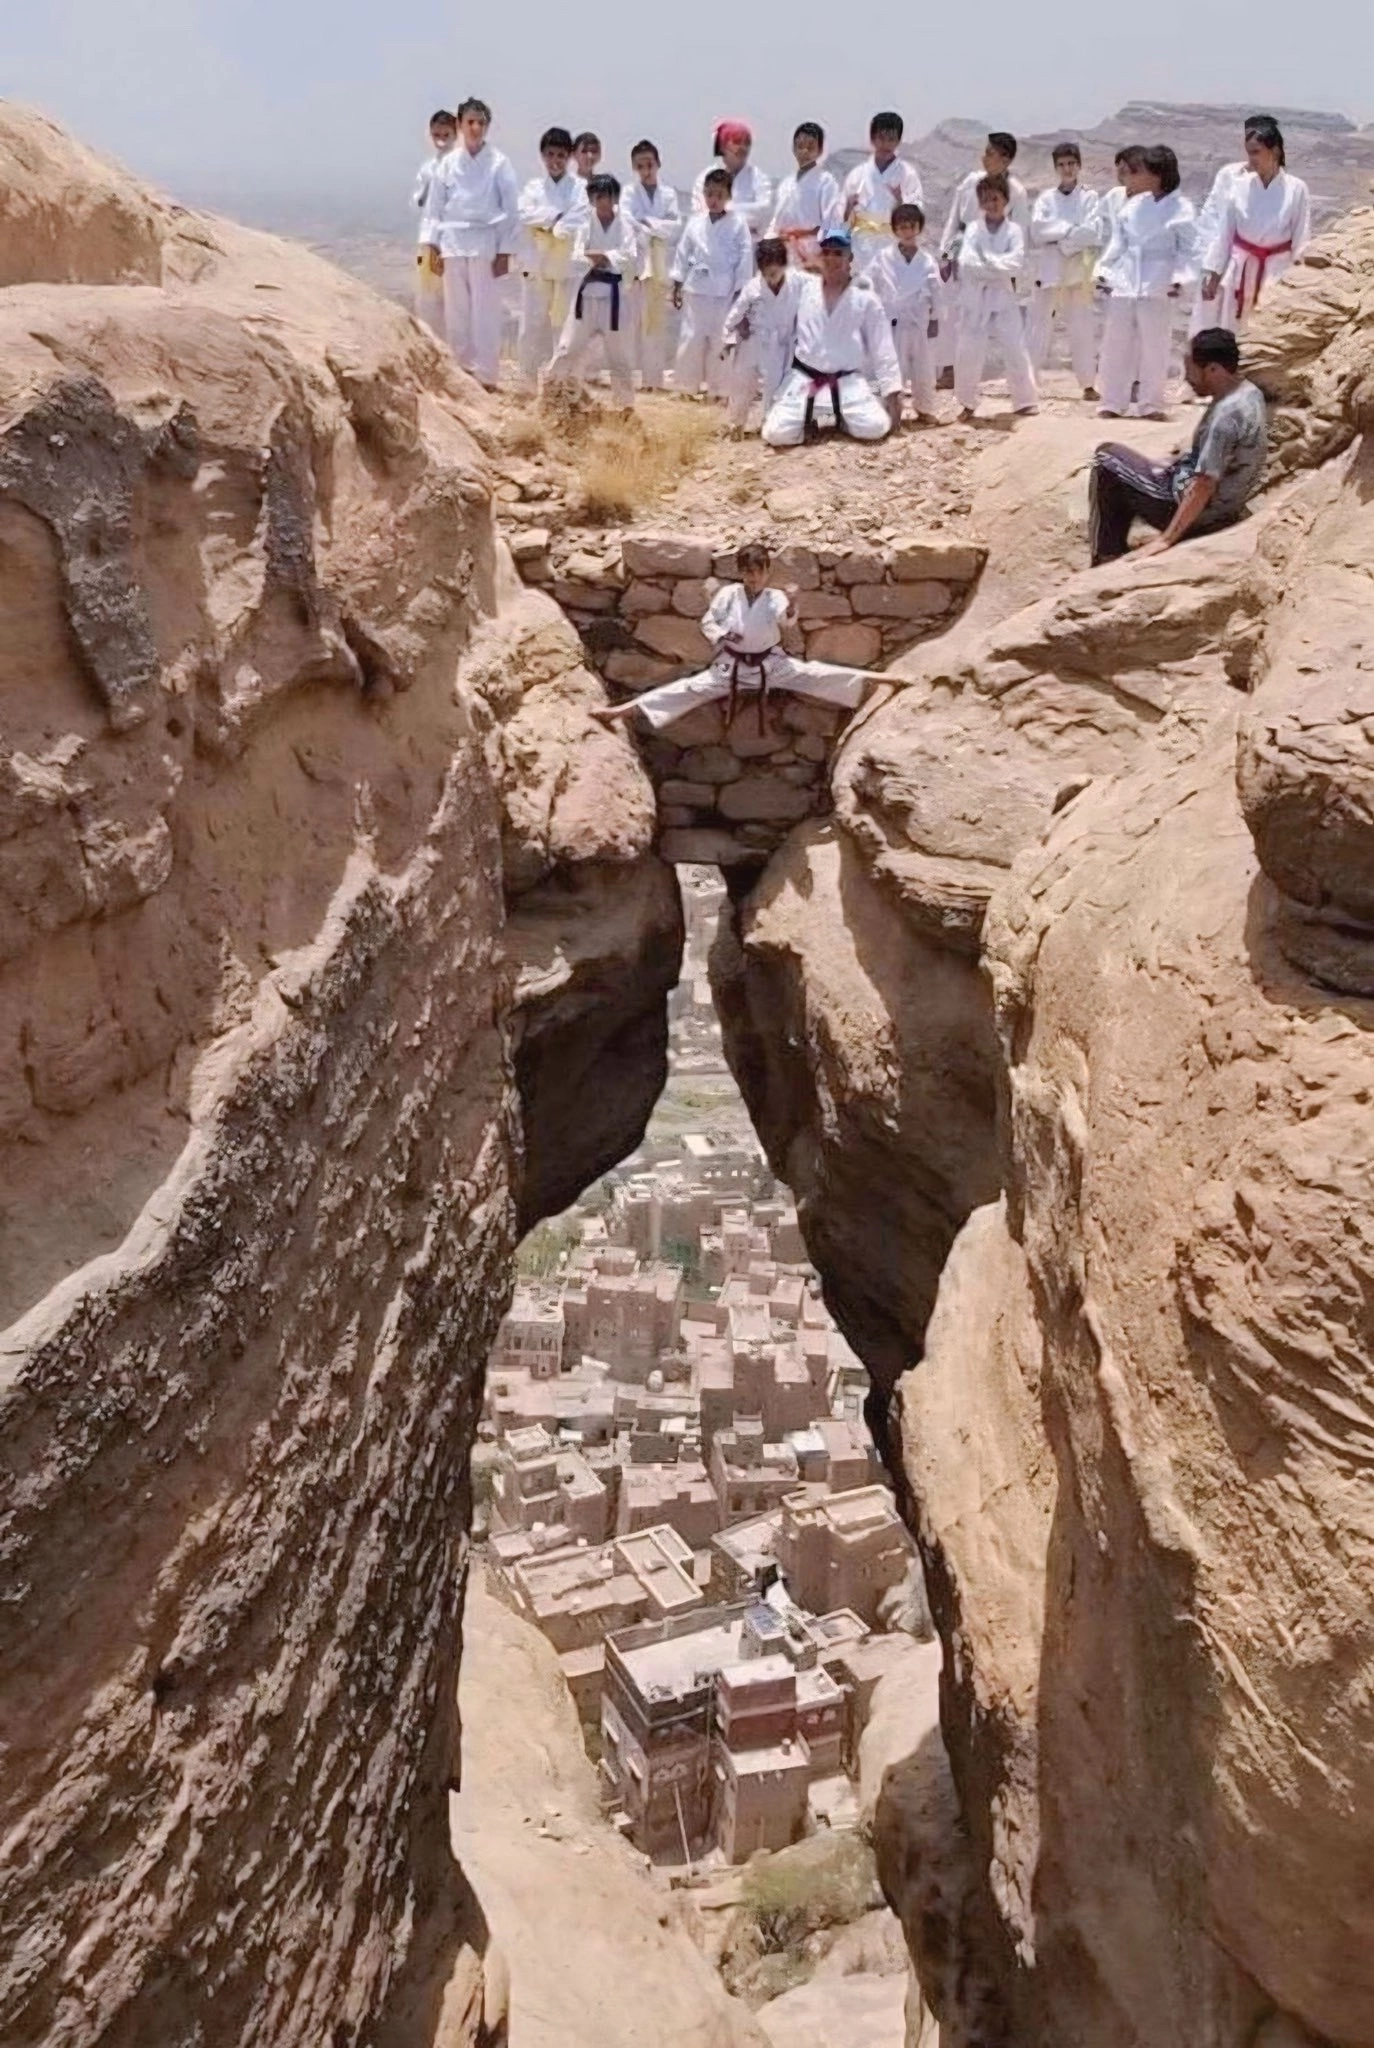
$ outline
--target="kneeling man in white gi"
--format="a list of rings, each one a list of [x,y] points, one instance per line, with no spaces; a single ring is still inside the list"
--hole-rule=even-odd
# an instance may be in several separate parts
[[[780,643],[791,609],[787,592],[769,583],[770,551],[761,542],[751,542],[738,550],[736,559],[741,581],[724,585],[714,597],[701,623],[702,633],[716,650],[710,669],[652,688],[621,706],[598,708],[592,715],[607,724],[638,716],[655,732],[707,703],[727,700],[727,725],[732,724],[745,699],[754,699],[760,733],[766,728],[770,695],[783,691],[847,711],[859,706],[872,678],[864,671],[790,657]]]
[[[771,447],[794,447],[821,429],[834,428],[859,440],[877,441],[900,423],[902,379],[889,321],[876,293],[868,283],[852,278],[852,236],[846,227],[830,227],[820,239],[820,276],[805,278],[797,303],[795,351],[792,367],[764,421],[762,437]]]

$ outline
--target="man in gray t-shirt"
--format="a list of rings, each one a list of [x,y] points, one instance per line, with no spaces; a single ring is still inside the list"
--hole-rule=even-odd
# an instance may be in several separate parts
[[[1090,478],[1090,523],[1093,565],[1115,560],[1127,552],[1132,524],[1138,516],[1156,528],[1159,535],[1140,552],[1161,552],[1185,538],[1216,530],[1239,519],[1261,478],[1267,451],[1267,414],[1262,393],[1239,373],[1239,352],[1235,337],[1223,329],[1206,329],[1192,339],[1184,373],[1193,392],[1211,401],[1186,453],[1163,465],[1118,442],[1097,449]]]

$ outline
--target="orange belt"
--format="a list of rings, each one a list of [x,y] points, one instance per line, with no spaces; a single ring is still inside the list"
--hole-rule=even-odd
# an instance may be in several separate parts
[[[1244,252],[1245,257],[1257,259],[1257,271],[1252,304],[1257,305],[1270,260],[1278,256],[1291,253],[1293,249],[1292,239],[1277,245],[1266,246],[1252,243],[1237,233],[1233,235],[1233,247]],[[1236,308],[1237,323],[1242,319],[1246,306],[1246,277],[1249,265],[1244,262],[1237,287]]]

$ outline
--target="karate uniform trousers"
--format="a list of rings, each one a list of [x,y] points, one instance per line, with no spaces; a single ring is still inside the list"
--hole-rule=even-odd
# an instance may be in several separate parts
[[[761,388],[763,413],[766,417],[790,371],[791,350],[786,338],[753,331],[748,340],[741,342],[734,352],[730,372],[729,421],[734,426],[745,427],[756,391]]]
[[[1130,409],[1133,387],[1138,385],[1138,408],[1141,415],[1164,411],[1171,345],[1174,303],[1168,296],[1132,298],[1114,295],[1108,300],[1097,381],[1102,407],[1107,412],[1124,416]]]
[[[449,256],[444,259],[443,290],[446,331],[449,347],[457,361],[487,386],[494,388],[498,381],[503,308],[501,282],[493,276],[491,255],[475,256]]]
[[[920,414],[934,414],[937,410],[936,383],[936,344],[928,335],[928,317],[912,321],[896,321],[893,326],[893,340],[902,374],[904,392],[908,392],[913,409]]]
[[[722,359],[723,328],[732,303],[729,297],[686,292],[683,299],[682,327],[674,368],[674,389],[695,396],[704,381],[712,398],[724,398],[730,395],[732,373]]]
[[[621,280],[618,293],[610,283],[596,281],[594,272],[584,279],[567,314],[559,344],[546,373],[549,384],[581,377],[587,356],[598,339],[602,344],[609,376],[612,404],[618,410],[629,411],[634,404],[634,385],[636,286]]]
[[[860,704],[871,679],[868,672],[811,661],[796,660],[777,648],[765,656],[769,695],[780,690],[834,707],[852,710]],[[705,704],[730,698],[737,658],[721,652],[708,670],[647,690],[636,699],[636,709],[655,732]],[[741,661],[738,681],[739,717],[756,718],[759,692],[756,670],[750,661]]]
[[[1036,404],[1038,392],[1026,341],[1022,311],[1011,284],[960,282],[955,292],[959,316],[954,365],[954,388],[960,406],[973,411],[979,400],[989,340],[995,341],[1000,352],[1014,410],[1023,410]]]
[[[1067,330],[1071,369],[1081,387],[1092,387],[1096,380],[1097,356],[1093,286],[1089,278],[1074,285],[1033,285],[1025,324],[1027,345],[1034,370],[1044,370],[1049,360],[1055,323],[1061,321]]]
[[[763,423],[762,438],[768,445],[781,448],[801,445],[805,438],[807,409],[815,381],[805,373],[794,369],[789,373]],[[884,438],[892,428],[886,405],[865,376],[850,371],[839,376],[839,397],[845,428],[856,441],[875,441]],[[836,427],[835,412],[829,387],[822,385],[814,394],[813,416],[816,427],[823,430]]]
[[[640,381],[644,390],[661,390],[664,386],[670,330],[671,283],[667,275],[671,252],[662,239],[648,239],[647,244],[647,273],[639,286],[637,334]]]
[[[541,249],[548,250],[541,274],[526,273],[522,278],[520,315],[519,368],[523,379],[534,384],[550,361],[566,321],[571,299],[571,261],[573,244],[570,238],[556,238],[547,230],[532,232]]]
[[[442,279],[434,274],[428,250],[422,247],[417,254],[416,284],[414,309],[417,317],[442,340],[446,339],[445,305]]]

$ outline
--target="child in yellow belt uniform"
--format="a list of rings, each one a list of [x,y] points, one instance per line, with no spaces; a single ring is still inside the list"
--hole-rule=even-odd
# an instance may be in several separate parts
[[[443,339],[446,334],[442,275],[433,265],[433,253],[424,240],[423,230],[431,188],[441,163],[452,151],[458,140],[457,116],[441,108],[431,118],[429,129],[432,153],[419,171],[413,198],[421,216],[420,245],[418,249],[415,312],[420,319]]]
[[[550,127],[541,137],[540,152],[545,170],[526,184],[519,197],[519,251],[522,283],[519,367],[523,380],[532,385],[549,362],[566,319],[576,237],[587,216],[587,199],[582,180],[569,167],[573,141],[566,128]]]
[[[630,157],[635,176],[626,193],[623,210],[639,232],[642,254],[639,318],[639,364],[641,387],[649,391],[663,388],[667,359],[669,317],[672,289],[670,267],[683,226],[677,193],[661,177],[661,155],[652,140],[642,139],[634,145]]]

